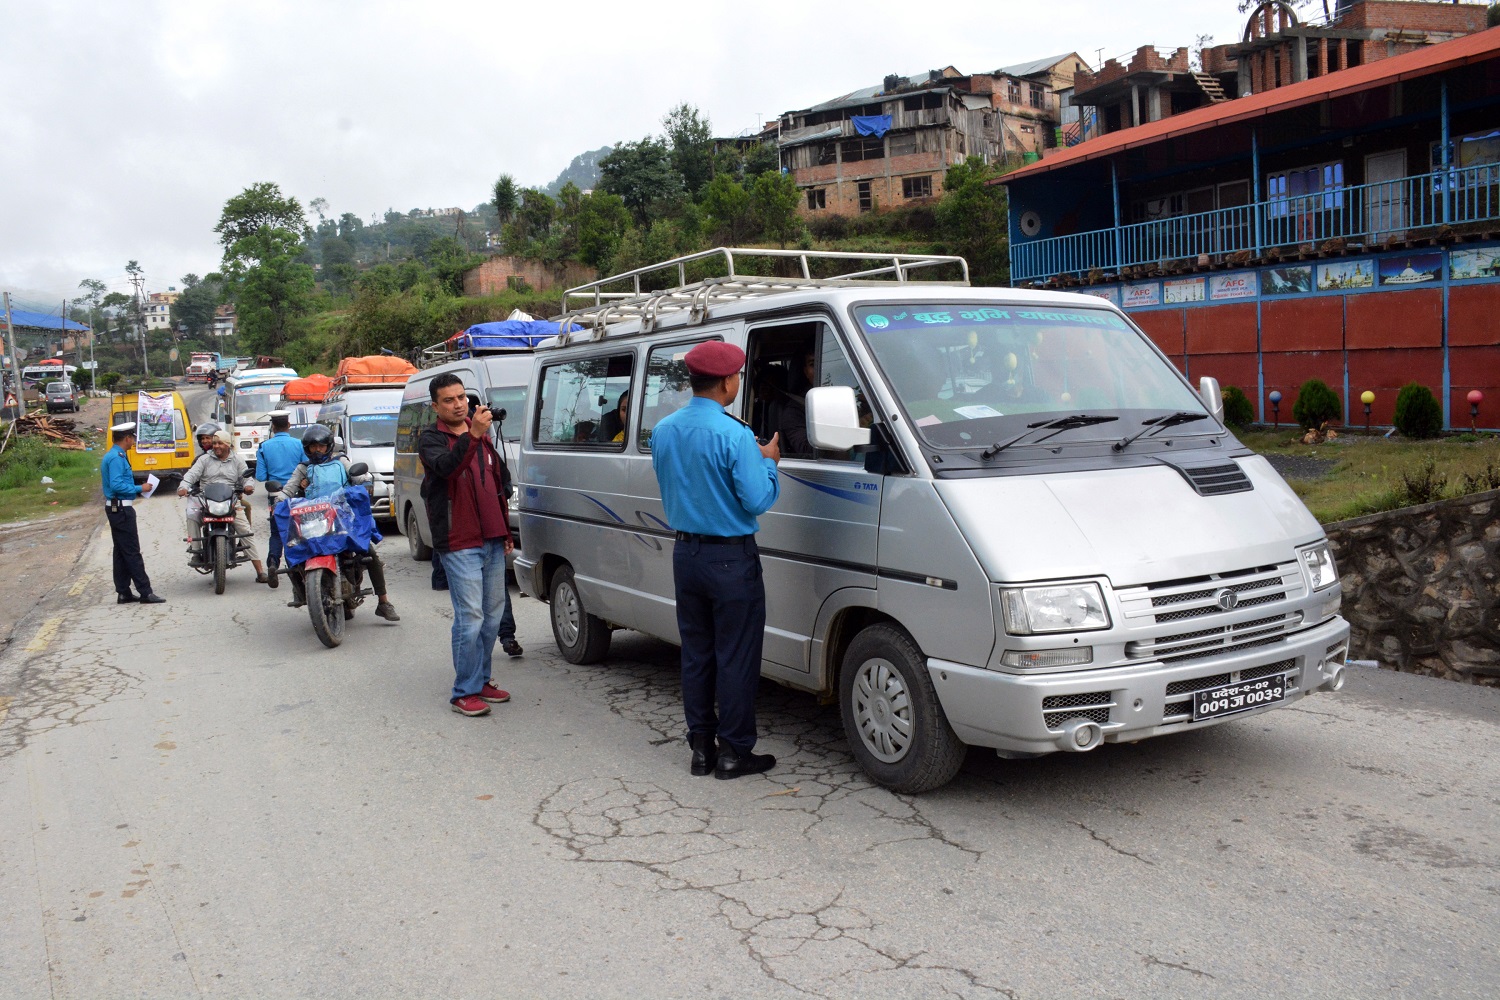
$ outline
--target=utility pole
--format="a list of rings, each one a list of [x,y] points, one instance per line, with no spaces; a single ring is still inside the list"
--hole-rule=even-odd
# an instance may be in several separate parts
[[[135,290],[134,305],[134,319],[137,331],[138,341],[141,351],[144,375],[149,378],[149,363],[144,318],[144,295],[143,290],[144,276],[137,271],[131,274],[130,281]]]
[[[14,327],[11,312],[10,295],[6,291],[3,295],[6,327],[9,343],[9,351],[11,362],[13,384],[18,406],[16,416],[25,415],[25,406],[22,381]],[[0,396],[0,402],[3,402],[3,396]]]

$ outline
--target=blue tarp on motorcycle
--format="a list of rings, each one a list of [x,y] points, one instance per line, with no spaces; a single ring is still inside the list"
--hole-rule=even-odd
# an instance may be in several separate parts
[[[273,518],[282,538],[287,566],[299,565],[312,556],[338,554],[350,546],[366,551],[383,538],[376,528],[367,491],[363,486],[353,485],[336,491],[328,497],[309,499],[281,499],[273,510]]]

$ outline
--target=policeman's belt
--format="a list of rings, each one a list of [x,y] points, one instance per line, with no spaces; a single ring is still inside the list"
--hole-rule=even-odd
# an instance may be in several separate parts
[[[129,499],[105,499],[105,506],[107,510],[117,510],[123,507],[133,507],[133,500]]]
[[[740,544],[748,540],[752,540],[754,536],[749,534],[736,536],[719,536],[677,531],[675,537],[677,541],[696,542],[707,544]]]

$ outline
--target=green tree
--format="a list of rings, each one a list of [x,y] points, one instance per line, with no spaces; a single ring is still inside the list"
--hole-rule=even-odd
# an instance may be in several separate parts
[[[231,254],[234,244],[255,234],[264,229],[280,229],[290,231],[300,242],[307,235],[308,227],[303,209],[295,198],[283,197],[277,184],[269,182],[261,182],[252,185],[228,201],[214,230],[219,236],[227,260]]]
[[[935,212],[939,232],[949,252],[963,256],[969,264],[971,282],[980,285],[1003,285],[1009,282],[1008,249],[1008,201],[1003,187],[985,183],[997,174],[996,168],[985,164],[978,156],[970,156],[964,161],[949,168],[944,179],[944,190]]]
[[[184,290],[172,307],[172,322],[174,327],[181,325],[185,328],[189,337],[198,337],[212,331],[215,312],[222,301],[222,287],[217,280],[200,280],[196,273],[182,276]]]
[[[690,197],[696,198],[714,175],[711,123],[693,105],[682,103],[668,112],[662,121],[666,142],[670,149],[670,163],[680,177],[684,188]]]
[[[701,207],[707,215],[709,223],[717,231],[714,235],[731,245],[738,245],[750,237],[755,217],[750,193],[728,173],[719,173],[704,189]]]
[[[600,161],[601,189],[620,197],[640,226],[648,225],[650,216],[665,214],[663,210],[674,206],[682,197],[682,177],[672,165],[671,153],[665,143],[658,139],[648,137],[637,142],[620,144]]]
[[[622,199],[615,195],[602,191],[594,191],[580,199],[577,226],[578,260],[601,271],[610,264],[623,236],[630,228],[631,216]]]
[[[518,204],[519,198],[518,188],[512,176],[508,174],[501,174],[494,184],[492,194],[494,206],[498,216],[499,223],[502,228],[512,221]]]
[[[90,305],[88,326],[97,334],[106,325],[100,304],[107,291],[107,286],[102,280],[87,278],[80,281],[78,287],[86,292],[84,298]]]
[[[430,267],[433,276],[444,290],[453,295],[463,295],[463,275],[469,270],[484,262],[484,257],[471,251],[453,236],[443,236],[431,241],[422,260]]]
[[[755,177],[750,193],[751,209],[766,238],[776,240],[783,249],[802,232],[803,225],[796,211],[802,195],[791,175],[767,172]]]
[[[310,311],[314,279],[312,268],[303,259],[308,250],[303,240],[310,234],[303,211],[296,198],[284,197],[276,183],[257,183],[227,201],[215,230],[224,249],[223,272],[237,306],[240,333],[250,347],[275,354],[297,333],[302,318]]]

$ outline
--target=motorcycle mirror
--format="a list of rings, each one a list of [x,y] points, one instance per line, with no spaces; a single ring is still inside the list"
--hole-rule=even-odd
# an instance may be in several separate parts
[[[282,491],[284,485],[280,482],[275,480],[269,480],[265,484],[268,492],[274,493]]]
[[[361,462],[352,464],[348,469],[348,474],[351,479],[363,476],[368,472],[368,467],[367,463]]]

